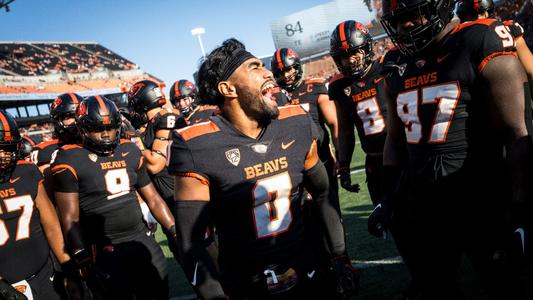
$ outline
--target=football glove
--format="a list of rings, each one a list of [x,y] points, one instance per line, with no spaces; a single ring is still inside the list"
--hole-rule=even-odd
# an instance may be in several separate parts
[[[4,280],[0,280],[0,297],[1,299],[10,300],[28,300],[26,296],[19,292],[8,283]]]
[[[392,213],[388,207],[385,203],[379,203],[374,209],[370,215],[368,219],[368,232],[372,235],[376,237],[383,238],[387,238],[387,231],[389,227],[392,215]]]
[[[358,193],[360,189],[360,188],[359,184],[352,184],[351,179],[350,171],[349,168],[341,168],[340,170],[339,168],[339,173],[340,183],[343,188],[348,191]]]
[[[337,288],[337,293],[340,299],[348,299],[352,296],[358,294],[359,284],[359,275],[358,271],[354,269],[349,258],[345,255],[336,257],[332,259],[332,268],[335,275]]]

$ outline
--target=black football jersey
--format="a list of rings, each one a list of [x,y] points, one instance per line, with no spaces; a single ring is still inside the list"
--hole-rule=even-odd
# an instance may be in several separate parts
[[[387,101],[384,95],[384,77],[381,73],[381,63],[377,60],[372,63],[371,69],[364,79],[358,80],[340,75],[331,82],[329,86],[329,93],[330,99],[335,100],[336,104],[343,110],[348,112],[352,119],[357,130],[363,151],[367,153],[380,153],[383,151],[386,135],[386,131]]]
[[[10,283],[14,283],[29,278],[37,273],[47,261],[49,254],[49,247],[41,225],[39,212],[35,203],[39,184],[43,181],[43,176],[35,164],[20,159],[17,164],[9,180],[0,184],[0,275]]]
[[[202,122],[208,121],[210,117],[214,116],[214,115],[218,114],[218,108],[215,106],[204,105],[200,105],[186,118],[187,124],[190,125],[196,124]]]
[[[151,149],[156,138],[156,132],[159,130],[172,130],[186,126],[186,121],[180,113],[179,111],[173,108],[169,108],[165,109],[162,109],[148,124],[143,134],[143,141],[147,149]],[[150,175],[155,187],[162,197],[167,201],[173,197],[174,189],[174,179],[169,175],[166,167],[158,173]],[[169,133],[169,139],[171,134]]]
[[[394,70],[386,79],[396,103],[395,111],[404,124],[409,156],[421,174],[427,167],[438,173],[429,176],[445,176],[461,169],[467,156],[474,159],[485,158],[484,162],[493,161],[501,157],[502,145],[501,141],[497,141],[494,135],[495,130],[488,108],[488,103],[480,89],[479,74],[491,59],[499,55],[515,55],[513,38],[504,24],[491,19],[484,19],[461,24],[445,37],[434,54],[426,59],[407,58],[394,51],[387,53],[384,64]],[[431,160],[437,154],[453,154],[457,157],[453,160],[435,162]]]
[[[54,152],[56,152],[59,148],[61,146],[58,139],[54,139],[52,140],[40,143],[34,147],[31,156],[31,161],[37,165],[40,166],[47,164],[49,164],[51,160],[53,160],[52,156],[55,156]]]
[[[269,124],[256,140],[242,134],[228,121],[221,116],[212,117],[210,121],[191,126],[178,130],[174,134],[169,165],[169,173],[184,176],[199,176],[210,189],[210,201],[214,214],[214,223],[219,238],[220,258],[220,265],[222,272],[246,276],[263,270],[271,263],[296,263],[303,246],[303,224],[300,210],[304,162],[313,140],[318,138],[318,133],[309,116],[300,106],[279,107],[280,117]]]
[[[297,87],[289,94],[290,98],[290,104],[293,105],[299,104],[309,113],[316,126],[318,127],[320,135],[319,155],[322,159],[326,159],[330,157],[329,142],[329,135],[327,130],[326,130],[324,118],[320,112],[318,99],[322,94],[328,95],[328,91],[326,85],[326,81],[323,79],[311,79],[306,81],[305,81]]]
[[[507,28],[513,37],[516,38],[524,35],[524,29],[519,23],[512,20],[508,20],[504,22],[504,25],[508,27]]]
[[[72,193],[79,193],[80,221],[85,240],[90,244],[104,245],[110,243],[118,243],[145,231],[140,205],[135,192],[137,187],[147,186],[150,182],[143,165],[142,154],[135,144],[127,140],[122,140],[111,156],[100,156],[84,148],[80,145],[68,145],[61,147],[52,166],[52,172],[54,179],[54,191]]]
[[[290,101],[289,94],[285,90],[278,87],[275,87],[272,92],[272,99],[277,102],[278,107],[287,105]]]

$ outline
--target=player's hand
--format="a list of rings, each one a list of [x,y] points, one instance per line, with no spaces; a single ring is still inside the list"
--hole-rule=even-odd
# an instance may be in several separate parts
[[[359,284],[359,275],[358,271],[354,269],[349,258],[345,255],[340,256],[336,257],[332,260],[332,268],[335,275],[337,286],[337,293],[340,299],[348,299],[352,296],[358,294]]]
[[[1,299],[10,300],[28,300],[26,296],[19,292],[8,283],[4,280],[0,280],[0,297]]]
[[[349,168],[341,168],[343,169],[339,169],[339,177],[341,186],[346,190],[350,192],[354,192],[357,193],[361,190],[359,184],[352,184],[351,179],[350,171]]]
[[[59,279],[64,288],[67,293],[70,300],[83,300],[83,286],[81,281],[82,277],[75,261],[72,259],[62,264],[61,265],[61,272],[57,272],[54,277]]]
[[[382,238],[386,238],[387,231],[389,227],[392,216],[392,213],[387,204],[381,203],[374,208],[368,219],[368,232],[372,235],[376,237]]]

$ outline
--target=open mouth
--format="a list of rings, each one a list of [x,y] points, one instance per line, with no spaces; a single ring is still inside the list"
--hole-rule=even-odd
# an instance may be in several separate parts
[[[261,89],[261,92],[264,98],[271,101],[273,100],[273,95],[274,89],[277,85],[272,81],[267,81],[269,82],[264,83]]]

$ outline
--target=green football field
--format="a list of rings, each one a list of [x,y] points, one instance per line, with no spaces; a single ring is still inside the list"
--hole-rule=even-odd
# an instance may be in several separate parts
[[[361,190],[358,194],[350,193],[340,188],[340,196],[344,222],[347,236],[349,253],[352,261],[360,271],[361,278],[359,295],[353,299],[390,299],[399,294],[408,287],[409,277],[405,266],[401,261],[392,240],[384,240],[375,238],[367,233],[367,218],[373,209],[365,182],[365,176],[363,167],[364,155],[358,146],[351,166],[354,173],[351,180],[360,184]],[[181,269],[174,260],[169,250],[164,235],[158,230],[157,237],[167,258],[169,268],[170,296],[189,300],[193,292],[186,280]],[[469,265],[465,263],[462,268],[460,281],[463,289],[470,299],[477,299],[479,295],[479,284]]]

